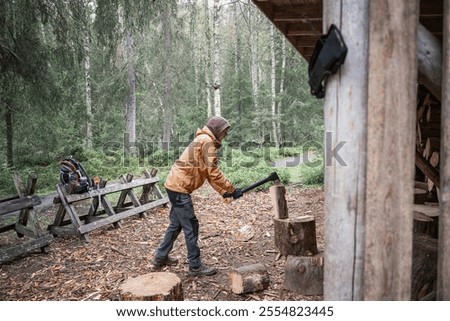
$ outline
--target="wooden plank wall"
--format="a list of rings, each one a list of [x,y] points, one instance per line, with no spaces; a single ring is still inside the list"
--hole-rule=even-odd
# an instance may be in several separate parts
[[[366,203],[364,279],[364,300],[409,300],[411,291],[412,239],[413,186],[415,159],[415,128],[417,88],[417,30],[419,7],[419,1],[400,0],[371,1],[369,17],[370,29],[369,46],[367,147]]]
[[[325,176],[326,247],[325,252],[325,300],[409,300],[411,287],[412,241],[412,225],[415,119],[417,72],[416,42],[418,17],[418,2],[405,0],[371,1],[346,1],[324,2],[324,31],[328,30],[329,24],[334,23],[340,28],[349,49],[345,64],[338,73],[329,79],[325,101],[325,129],[328,137],[332,139],[331,148],[343,141],[347,142],[338,152],[346,164],[342,165],[334,160],[326,165]],[[325,155],[327,160],[334,155]]]
[[[440,201],[439,235],[438,262],[438,273],[437,300],[450,301],[450,8],[449,1],[444,1],[444,20],[443,27],[444,31],[443,48],[442,98],[441,127],[441,147],[440,154],[441,158],[440,171],[441,178]]]
[[[325,244],[324,300],[361,300],[363,296],[363,265],[365,192],[366,152],[367,85],[368,16],[369,0],[358,0],[344,1],[324,1],[324,34],[328,31],[329,26],[333,23],[341,30],[348,49],[346,61],[337,74],[329,79],[327,86],[325,100],[326,164],[325,169],[325,210],[327,218],[325,229]],[[330,152],[336,147],[337,155]]]

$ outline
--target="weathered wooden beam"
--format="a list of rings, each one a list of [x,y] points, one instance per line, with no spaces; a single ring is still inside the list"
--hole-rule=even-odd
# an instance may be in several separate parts
[[[41,248],[41,250],[48,245],[53,242],[53,235],[46,235],[40,238],[9,248],[0,250],[0,264],[2,263],[11,261],[19,256],[38,249]]]
[[[150,177],[152,178],[138,179],[134,180],[128,183],[111,185],[104,188],[101,188],[97,190],[92,190],[88,192],[81,194],[70,194],[66,196],[67,202],[70,203],[77,202],[81,200],[88,199],[97,196],[104,195],[116,192],[149,184],[154,183],[159,181],[159,177]]]
[[[41,200],[39,196],[35,195],[31,196],[28,196],[21,198],[11,200],[0,204],[0,215],[5,214],[26,208],[35,206],[41,204]]]
[[[290,6],[286,8],[274,9],[273,17],[273,21],[277,22],[278,21],[286,21],[290,22],[303,21],[305,20],[310,21],[322,21],[322,6],[321,2],[316,4],[312,5],[311,4],[303,5]]]
[[[443,90],[442,94],[441,117],[441,146],[440,157],[441,155],[440,170],[442,181],[440,192],[440,213],[438,257],[437,300],[450,301],[450,6],[447,0],[444,3],[444,19],[443,28],[444,32],[443,51],[443,80],[442,84]]]
[[[155,207],[160,206],[169,202],[168,198],[167,197],[142,205],[139,207],[130,209],[107,217],[100,220],[83,225],[79,226],[78,230],[82,235],[87,233],[95,229],[112,223],[117,222],[133,215],[139,214],[148,210]]]
[[[439,40],[421,24],[419,24],[417,38],[417,53],[419,76],[418,81],[424,85],[437,99],[441,100],[442,84],[442,49]]]
[[[416,106],[417,92],[417,45],[418,1],[400,0],[389,0],[385,1],[371,1],[369,18],[370,32],[368,57],[369,61],[368,86],[367,143],[365,225],[364,274],[364,300],[409,300],[411,291],[412,241],[413,182],[414,178],[415,129],[416,109],[411,107]]]
[[[326,138],[325,191],[325,210],[327,219],[325,225],[324,300],[362,300],[363,278],[362,280],[363,262],[365,191],[366,149],[367,88],[368,70],[367,52],[368,48],[368,20],[369,0],[342,1],[329,1],[324,4],[324,20],[323,31],[327,33],[329,26],[333,23],[340,28],[348,49],[346,60],[336,75],[330,77],[327,84],[324,110]]]

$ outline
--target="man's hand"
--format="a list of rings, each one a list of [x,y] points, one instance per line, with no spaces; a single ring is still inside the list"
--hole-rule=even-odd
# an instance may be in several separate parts
[[[235,199],[239,198],[243,196],[243,193],[241,189],[240,188],[236,188],[234,192],[231,193],[227,192],[223,194],[223,198],[226,198],[233,197],[233,199]]]
[[[237,199],[243,196],[243,193],[241,189],[240,188],[236,188],[234,192],[232,194],[233,199]]]

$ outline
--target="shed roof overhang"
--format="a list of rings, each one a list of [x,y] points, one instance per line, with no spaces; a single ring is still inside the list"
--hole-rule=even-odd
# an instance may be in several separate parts
[[[251,0],[281,32],[304,58],[309,61],[313,53],[314,48],[317,41],[323,33],[322,17],[323,17],[323,0]],[[424,26],[442,42],[443,32],[443,0],[420,0],[420,23]]]

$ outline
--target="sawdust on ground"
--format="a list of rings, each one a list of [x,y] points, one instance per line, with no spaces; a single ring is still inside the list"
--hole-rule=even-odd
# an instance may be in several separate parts
[[[283,280],[285,257],[279,255],[274,244],[274,235],[272,205],[268,191],[251,192],[229,204],[225,204],[220,196],[213,192],[208,185],[193,194],[194,205],[200,224],[200,245],[204,264],[218,267],[220,273],[209,277],[189,277],[184,238],[182,233],[175,244],[172,254],[180,260],[178,266],[164,268],[180,276],[182,283],[185,300],[199,301],[284,300],[289,301],[312,300],[323,300],[322,296],[306,296],[284,289]],[[169,206],[150,211],[145,219],[135,216],[122,221],[122,227],[118,229],[108,226],[96,230],[90,233],[90,243],[84,243],[75,236],[58,237],[50,244],[48,255],[38,252],[32,253],[6,264],[0,265],[0,300],[6,301],[77,300],[119,300],[119,287],[124,280],[151,272],[153,268],[149,260],[153,252],[161,240],[168,223]],[[289,213],[299,215],[310,215],[315,218],[318,250],[322,252],[324,246],[323,231],[324,225],[323,190],[288,186],[286,195]],[[259,292],[238,295],[231,291],[227,273],[233,269],[255,263],[263,263],[269,272],[270,284],[268,288]],[[57,207],[53,206],[37,213],[42,224],[50,224],[56,213]],[[22,242],[13,232],[0,234],[0,247],[10,246],[12,242]],[[251,232],[248,240],[244,241],[237,237],[241,229]]]

